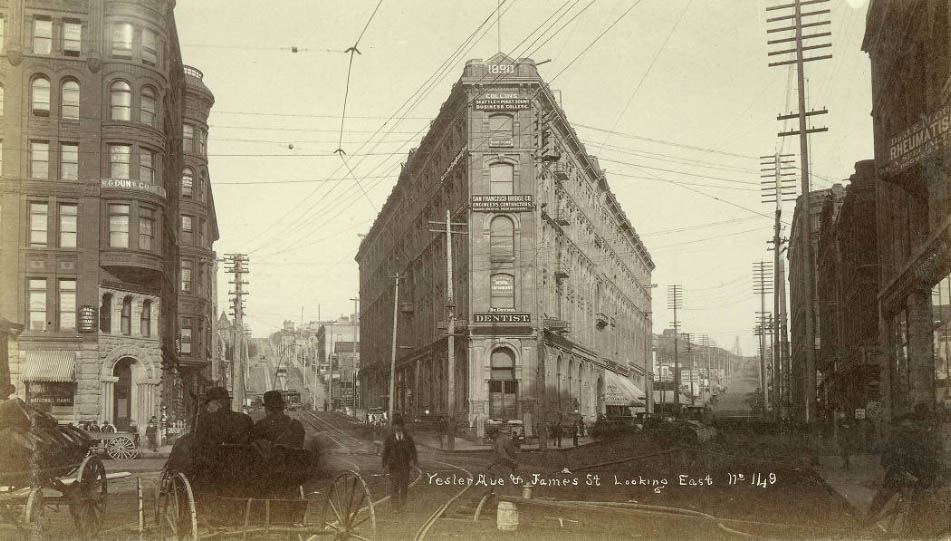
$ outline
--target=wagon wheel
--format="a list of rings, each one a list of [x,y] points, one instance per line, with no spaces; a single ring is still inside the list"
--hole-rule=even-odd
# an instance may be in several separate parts
[[[95,537],[101,528],[106,509],[107,495],[107,483],[106,472],[99,456],[86,456],[78,471],[74,483],[70,486],[69,497],[69,508],[78,532],[83,539]]]
[[[138,450],[135,445],[132,439],[125,436],[120,436],[110,439],[106,445],[106,453],[112,458],[118,460],[126,460],[135,458],[138,454]]]
[[[353,471],[348,470],[337,475],[330,487],[327,498],[323,508],[323,524],[334,532],[334,539],[373,539],[376,535],[376,524],[374,508],[370,493],[365,483],[359,474]]]
[[[166,473],[163,477],[159,490],[156,519],[159,532],[161,538],[191,539],[198,540],[197,520],[194,496],[188,479],[181,473]]]
[[[24,510],[23,523],[24,539],[40,540],[45,538],[44,531],[44,524],[43,499],[42,488],[36,487],[31,490],[28,496]]]

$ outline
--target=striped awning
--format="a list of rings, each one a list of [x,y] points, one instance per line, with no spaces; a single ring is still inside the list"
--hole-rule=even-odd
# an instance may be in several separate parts
[[[644,393],[632,380],[625,376],[606,370],[605,373],[605,382],[604,401],[606,405],[631,406],[644,406],[646,397]]]
[[[44,350],[46,351],[27,351],[21,379],[28,382],[74,382],[77,353],[73,351]]]

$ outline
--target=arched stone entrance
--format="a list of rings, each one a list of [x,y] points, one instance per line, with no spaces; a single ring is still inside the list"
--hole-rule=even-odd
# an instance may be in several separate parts
[[[120,347],[109,353],[102,362],[100,376],[100,421],[113,423],[119,430],[128,430],[132,424],[143,435],[149,419],[153,415],[158,415],[160,375],[150,351],[139,348],[124,348]]]

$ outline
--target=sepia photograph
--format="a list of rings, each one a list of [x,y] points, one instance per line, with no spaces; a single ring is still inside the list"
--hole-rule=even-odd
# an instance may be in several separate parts
[[[621,539],[951,540],[951,0],[0,0],[0,540],[560,540]]]

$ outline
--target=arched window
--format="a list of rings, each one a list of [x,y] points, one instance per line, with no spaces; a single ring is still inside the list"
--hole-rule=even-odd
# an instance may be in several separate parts
[[[99,315],[100,320],[99,325],[100,331],[106,333],[111,333],[112,300],[113,296],[110,292],[103,295]]]
[[[151,337],[151,312],[152,300],[146,300],[143,302],[142,311],[140,317],[140,334],[144,337]]]
[[[504,216],[498,216],[493,218],[490,224],[490,256],[492,261],[512,261],[514,258],[514,223],[511,218]]]
[[[491,418],[504,420],[517,418],[517,393],[518,383],[515,377],[515,356],[509,348],[498,348],[492,352],[490,362],[491,377],[489,383],[489,414]]]
[[[61,117],[65,119],[79,119],[80,99],[80,87],[78,82],[74,80],[67,80],[62,84],[61,99]]]
[[[140,122],[149,126],[155,126],[156,108],[156,98],[155,91],[151,86],[146,86],[142,88],[140,107]]]
[[[111,120],[131,121],[132,94],[132,90],[130,85],[124,81],[116,81],[111,85],[110,90]]]
[[[514,185],[513,176],[514,168],[511,164],[498,163],[490,165],[490,195],[510,195],[514,193]]]
[[[121,335],[131,335],[131,320],[132,298],[131,296],[126,296],[123,300],[121,312]]]
[[[193,184],[194,174],[192,168],[185,168],[182,173],[181,192],[181,196],[185,198],[193,198]]]
[[[31,110],[34,115],[43,116],[48,116],[50,108],[50,81],[45,77],[41,76],[33,80],[31,87]]]
[[[490,304],[492,308],[501,309],[514,309],[514,276],[510,274],[500,273],[491,274],[490,295]]]

